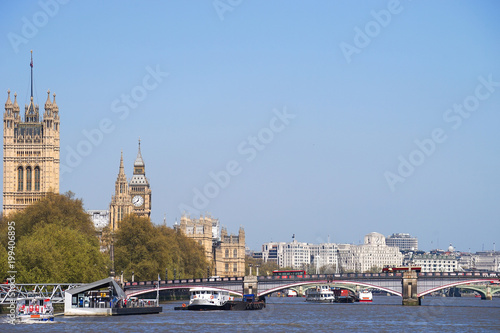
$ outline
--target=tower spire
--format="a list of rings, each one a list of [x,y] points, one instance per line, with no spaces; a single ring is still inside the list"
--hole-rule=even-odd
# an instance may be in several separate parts
[[[120,164],[119,169],[119,174],[124,174],[124,170],[123,157],[123,149],[121,152]]]
[[[31,98],[33,98],[33,64],[32,49],[31,51],[31,60],[30,64],[31,70]]]

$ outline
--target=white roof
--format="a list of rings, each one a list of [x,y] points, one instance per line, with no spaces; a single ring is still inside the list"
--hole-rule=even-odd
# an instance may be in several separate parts
[[[190,292],[197,291],[215,291],[219,292],[224,291],[228,291],[226,290],[225,290],[217,288],[200,287],[194,287],[196,288],[192,288],[191,287]]]

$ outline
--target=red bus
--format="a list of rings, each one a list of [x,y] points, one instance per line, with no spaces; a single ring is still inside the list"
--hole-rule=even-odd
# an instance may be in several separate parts
[[[399,267],[384,267],[382,270],[382,272],[389,273],[397,272],[399,273],[404,272],[409,270],[409,267],[407,266],[401,266]],[[412,266],[411,269],[412,271],[421,272],[421,267],[419,266]]]
[[[304,270],[274,270],[273,272],[273,276],[279,276],[284,279],[286,278],[295,277],[303,278],[306,273]]]

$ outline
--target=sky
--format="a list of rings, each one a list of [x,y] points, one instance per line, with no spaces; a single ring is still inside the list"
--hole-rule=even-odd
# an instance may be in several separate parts
[[[108,209],[119,169],[120,154],[123,150],[125,172],[130,179],[140,137],[142,154],[152,191],[152,222],[172,226],[185,211],[193,217],[211,213],[233,235],[243,225],[248,248],[258,251],[264,242],[290,242],[294,233],[297,241],[313,243],[331,242],[359,244],[366,233],[409,233],[419,239],[419,249],[447,248],[451,242],[460,251],[492,250],[499,241],[500,201],[500,38],[499,3],[495,1],[261,1],[227,0],[183,1],[95,1],[40,0],[3,2],[0,14],[0,92],[7,101],[7,89],[17,93],[21,110],[30,97],[30,50],[33,50],[35,101],[42,111],[48,89],[55,94],[61,118],[61,193],[71,191],[84,202],[85,209]]]

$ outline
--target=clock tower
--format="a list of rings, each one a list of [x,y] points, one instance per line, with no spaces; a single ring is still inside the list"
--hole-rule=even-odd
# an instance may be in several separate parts
[[[132,206],[132,212],[141,217],[150,217],[151,211],[151,191],[150,186],[145,174],[145,164],[142,157],[140,143],[139,139],[139,144],[138,153],[136,159],[134,163],[133,175],[129,183],[130,195]]]

